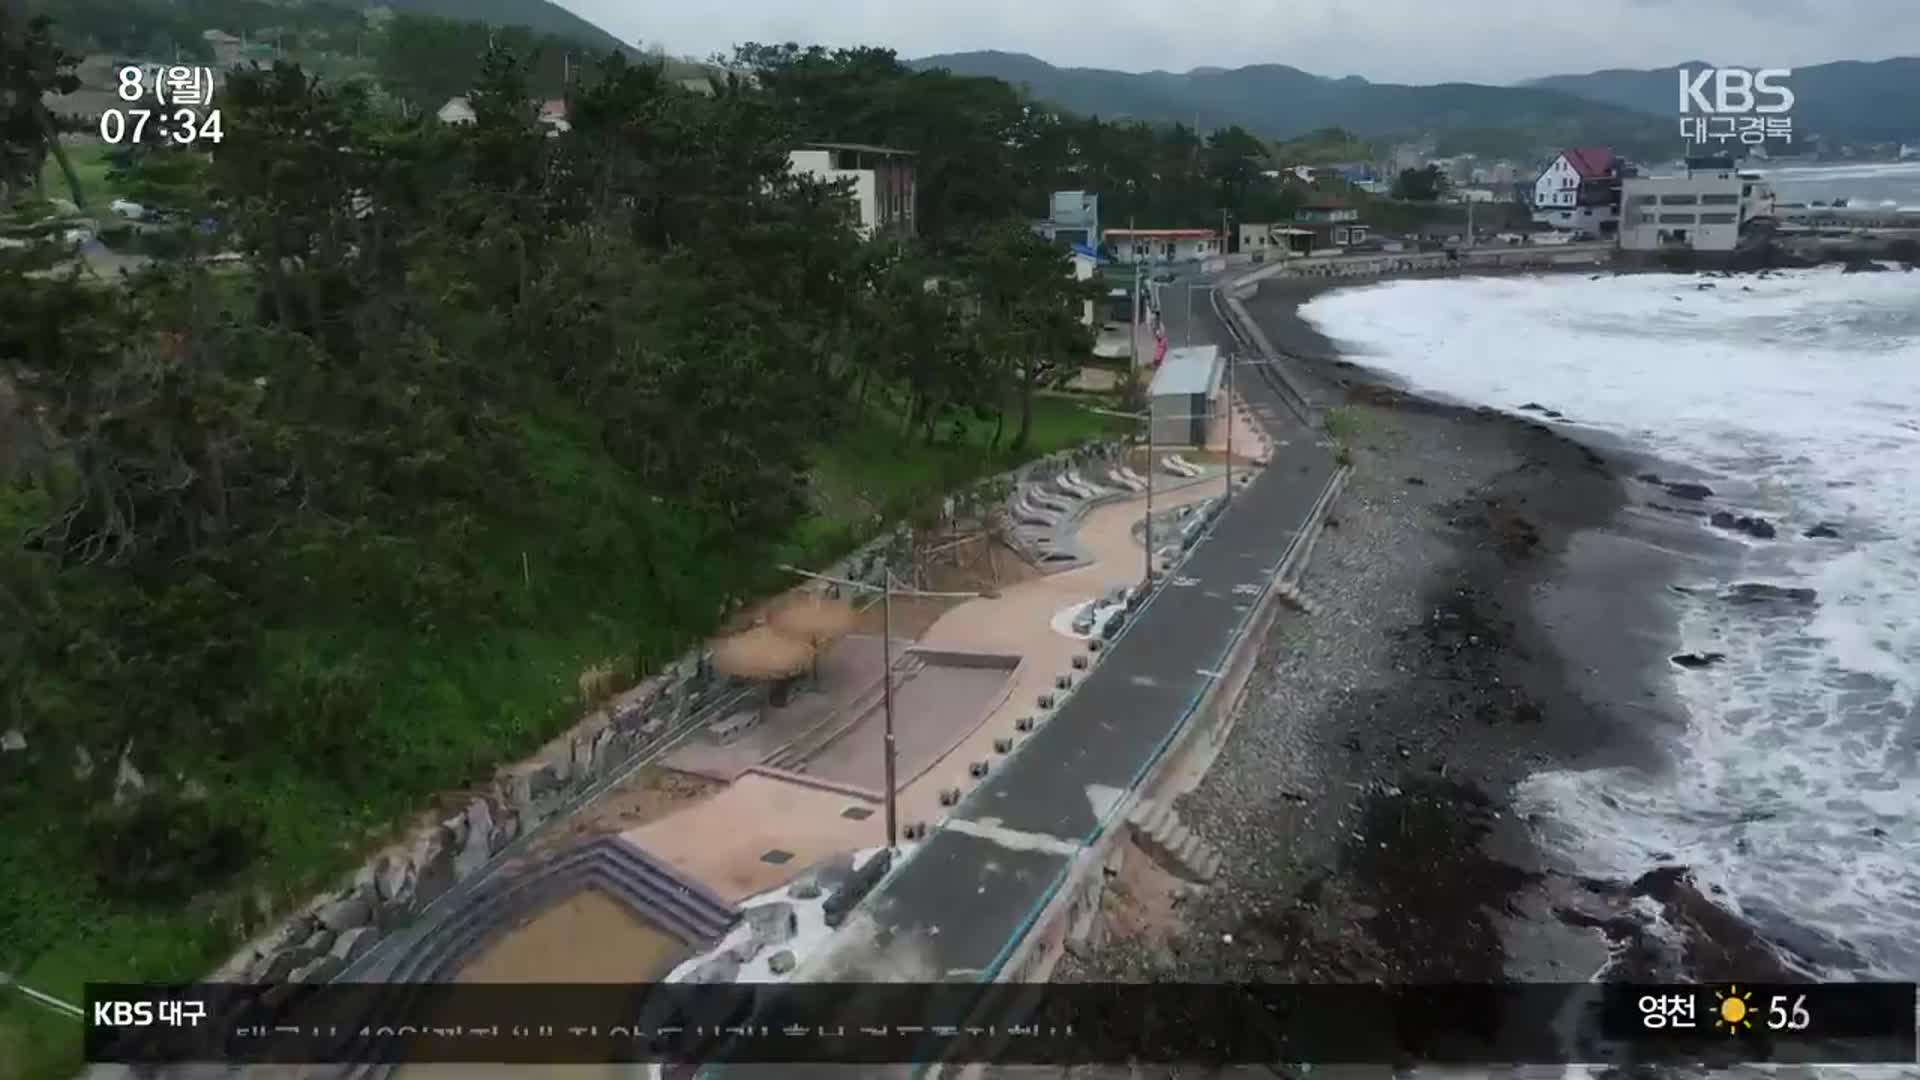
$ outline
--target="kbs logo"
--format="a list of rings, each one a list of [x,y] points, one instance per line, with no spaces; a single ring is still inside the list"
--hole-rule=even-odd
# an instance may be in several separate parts
[[[1754,71],[1736,68],[1709,68],[1695,73],[1679,69],[1680,112],[1683,116],[1693,112],[1705,114],[1782,114],[1791,110],[1796,100],[1792,90],[1775,82],[1792,77],[1792,69],[1761,69]],[[1759,95],[1768,95],[1773,103],[1761,104]]]
[[[1792,142],[1792,123],[1786,115],[1797,101],[1794,92],[1783,83],[1793,75],[1791,69],[1704,68],[1694,71],[1679,69],[1680,132],[1683,138],[1700,144],[1711,140],[1723,142],[1736,138],[1750,146],[1773,140]]]
[[[144,1001],[113,1000],[92,1002],[92,1025],[98,1027],[148,1027],[157,1024],[168,1026],[196,1026],[207,1014],[205,1002],[180,1000]]]

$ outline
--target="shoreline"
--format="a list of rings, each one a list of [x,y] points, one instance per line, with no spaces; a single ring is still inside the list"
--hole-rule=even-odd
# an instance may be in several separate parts
[[[1355,472],[1302,583],[1320,614],[1283,620],[1263,643],[1231,736],[1206,775],[1176,802],[1181,818],[1226,856],[1214,888],[1176,901],[1156,926],[1142,912],[1168,904],[1118,890],[1101,944],[1077,952],[1056,979],[1310,982],[1543,981],[1799,978],[1771,943],[1693,884],[1684,866],[1662,866],[1631,881],[1596,880],[1550,853],[1514,807],[1517,785],[1542,770],[1628,765],[1660,770],[1670,729],[1687,721],[1673,693],[1668,658],[1684,649],[1666,589],[1727,559],[1731,546],[1682,517],[1644,508],[1639,476],[1687,477],[1684,464],[1655,461],[1603,436],[1419,395],[1350,359],[1298,315],[1298,307],[1323,291],[1366,283],[1268,280],[1245,305],[1322,406],[1344,411]]]

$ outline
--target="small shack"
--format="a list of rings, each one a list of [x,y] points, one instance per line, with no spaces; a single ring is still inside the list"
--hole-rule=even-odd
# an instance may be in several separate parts
[[[1217,345],[1172,348],[1166,353],[1150,386],[1152,432],[1155,443],[1180,446],[1204,446],[1208,443],[1214,421],[1219,413],[1224,364]]]

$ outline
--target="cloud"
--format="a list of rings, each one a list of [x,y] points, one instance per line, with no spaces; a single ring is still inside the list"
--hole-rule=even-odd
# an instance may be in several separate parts
[[[884,45],[907,57],[981,49],[1027,52],[1055,64],[1141,70],[1279,63],[1334,77],[1350,74],[1390,82],[1497,82],[1614,67],[1658,67],[1696,58],[1758,66],[1800,66],[1833,60],[1920,54],[1920,0],[1582,0],[1574,4],[1468,0],[1110,0],[1098,5],[1039,0],[729,0],[724,3],[634,4],[629,0],[563,0],[566,6],[628,40],[660,44],[670,52],[704,57],[746,41]]]

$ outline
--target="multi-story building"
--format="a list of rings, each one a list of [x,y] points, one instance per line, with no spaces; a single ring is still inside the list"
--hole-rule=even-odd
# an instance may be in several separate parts
[[[1612,236],[1618,228],[1620,209],[1620,186],[1624,170],[1621,162],[1608,148],[1588,148],[1566,149],[1535,180],[1533,202],[1535,220],[1558,231],[1595,236]]]
[[[1747,238],[1769,227],[1775,217],[1774,193],[1760,174],[1737,170],[1730,159],[1691,159],[1684,174],[1627,178],[1623,185],[1623,215],[1619,238],[1622,250],[1652,251],[1675,247],[1712,252],[1732,252]]]
[[[857,215],[857,227],[863,236],[908,239],[917,234],[916,215],[917,188],[914,152],[864,144],[815,142],[789,152],[789,168],[824,182],[850,182]]]
[[[1035,225],[1035,231],[1047,240],[1067,246],[1080,245],[1092,248],[1100,244],[1102,237],[1099,221],[1099,196],[1087,191],[1055,191],[1051,196],[1049,216]]]

